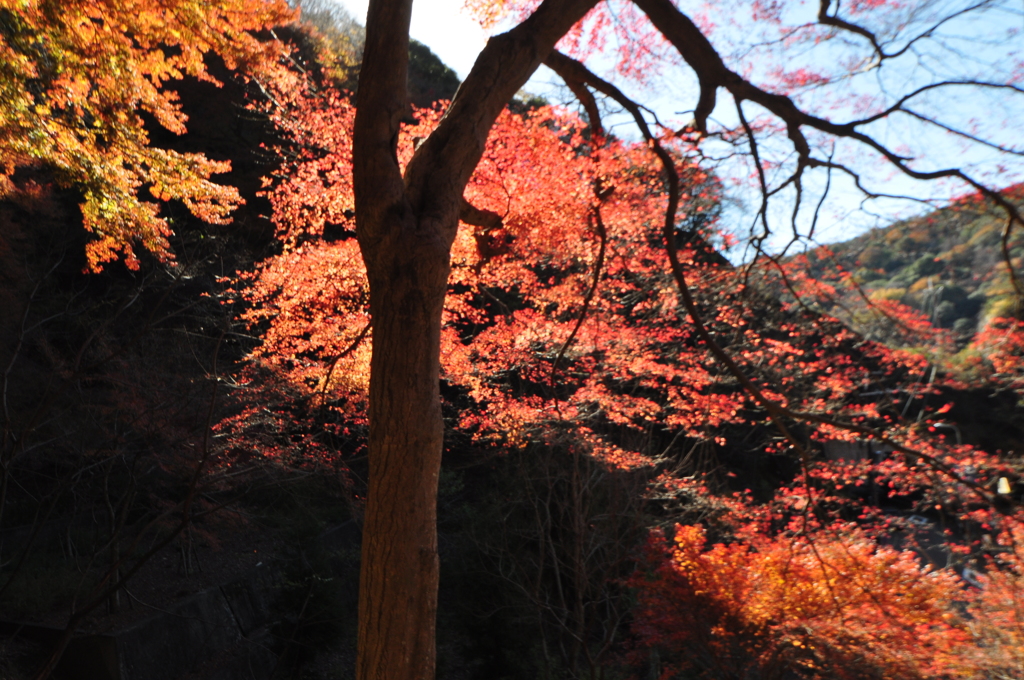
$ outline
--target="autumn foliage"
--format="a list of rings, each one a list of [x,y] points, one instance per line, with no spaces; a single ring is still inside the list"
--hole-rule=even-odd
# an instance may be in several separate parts
[[[260,41],[254,33],[288,21],[292,14],[284,2],[252,2],[248,0],[151,2],[147,0],[96,2],[90,1],[6,0],[0,4],[0,197],[14,190],[11,178],[17,167],[42,162],[64,186],[82,191],[83,226],[95,236],[86,249],[91,270],[122,255],[130,267],[137,267],[136,245],[164,258],[171,256],[167,240],[171,232],[156,203],[141,195],[144,189],[156,201],[181,201],[195,216],[212,223],[225,223],[232,209],[242,202],[236,189],[211,182],[211,176],[229,171],[231,163],[212,160],[201,153],[180,153],[151,146],[145,117],[176,135],[186,132],[187,118],[170,83],[188,76],[217,84],[204,59],[214,53],[230,69],[246,69],[252,77],[264,77],[277,70],[280,48],[276,41]]]
[[[847,526],[814,535],[754,536],[751,540],[707,547],[705,531],[700,526],[676,527],[671,547],[661,535],[654,536],[648,549],[653,573],[635,578],[641,597],[635,628],[646,644],[663,651],[663,673],[670,677],[678,671],[695,670],[710,678],[779,678],[796,676],[812,678],[917,677],[959,677],[970,635],[954,604],[964,596],[962,583],[953,572],[924,569],[915,554],[875,545]]]
[[[676,526],[671,540],[656,531],[647,546],[646,567],[631,580],[641,595],[634,628],[644,647],[660,651],[664,678],[683,671],[710,678],[875,678],[960,678],[1015,677],[1021,672],[1019,625],[1024,612],[1020,598],[1020,517],[1001,519],[995,558],[985,562],[986,574],[965,572],[966,581],[950,570],[923,564],[915,551],[881,543],[894,535],[873,538],[853,523],[808,524],[806,517],[793,519],[785,530],[772,534],[747,526],[726,541],[709,546],[706,531],[699,526]]]
[[[443,381],[462,406],[450,424],[477,447],[506,450],[542,445],[589,455],[611,470],[650,470],[653,505],[680,503],[697,523],[654,532],[630,584],[640,598],[634,615],[632,663],[643,665],[655,649],[663,678],[689,672],[716,678],[984,677],[987,672],[1013,673],[1019,665],[1019,520],[993,510],[999,478],[1016,480],[1016,471],[996,456],[956,442],[941,420],[951,407],[935,401],[946,384],[927,357],[864,340],[834,319],[809,310],[807,304],[836,291],[795,266],[784,272],[790,292],[782,305],[771,300],[750,281],[781,276],[774,262],[755,274],[734,268],[705,244],[714,239],[720,188],[716,178],[690,159],[685,143],[666,138],[686,183],[677,241],[706,322],[744,371],[774,400],[793,410],[830,417],[803,431],[803,449],[761,428],[755,446],[766,455],[802,455],[797,477],[769,494],[721,495],[723,478],[711,467],[696,466],[685,452],[698,444],[725,452],[765,417],[760,405],[739,389],[733,376],[709,357],[679,305],[658,235],[666,195],[648,146],[589,137],[585,124],[562,109],[544,107],[500,117],[465,194],[469,209],[454,246],[442,344]],[[239,415],[221,424],[236,450],[294,464],[345,468],[345,457],[361,450],[372,327],[367,311],[368,292],[355,235],[351,189],[351,103],[329,86],[279,93],[271,110],[286,137],[279,151],[288,160],[266,186],[284,252],[263,262],[237,289],[243,317],[264,339],[251,356]],[[881,304],[876,308],[912,346],[942,344],[942,332],[912,310]],[[1000,322],[979,340],[999,376],[1012,375],[1019,360],[1010,322]],[[864,435],[844,428],[844,422],[874,433],[880,453],[853,460],[821,460],[815,453],[824,441],[860,442]],[[443,108],[416,111],[399,142],[399,158],[405,163],[442,114]],[[880,510],[878,498],[908,510]]]

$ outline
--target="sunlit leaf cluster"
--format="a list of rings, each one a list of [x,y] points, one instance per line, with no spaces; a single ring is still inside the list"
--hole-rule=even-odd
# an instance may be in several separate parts
[[[211,182],[212,175],[229,171],[230,163],[210,159],[201,153],[181,153],[151,146],[147,120],[179,135],[186,131],[187,118],[170,83],[188,76],[217,84],[205,60],[215,53],[229,69],[246,69],[255,76],[276,68],[281,47],[274,41],[260,41],[256,32],[289,21],[292,15],[286,3],[242,0],[153,2],[149,0],[99,1],[4,0],[0,5],[0,192],[10,192],[17,167],[41,163],[65,185],[81,191],[84,226],[95,236],[86,249],[90,270],[123,255],[129,267],[138,266],[135,251],[137,245],[161,257],[168,258],[170,229],[157,202],[180,201],[196,216],[211,223],[224,223],[241,199],[235,188]]]

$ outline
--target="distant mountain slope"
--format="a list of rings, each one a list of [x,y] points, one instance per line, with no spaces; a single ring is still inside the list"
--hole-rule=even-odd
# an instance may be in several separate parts
[[[849,316],[848,310],[863,303],[862,293],[871,300],[897,301],[921,312],[938,328],[952,329],[961,341],[966,340],[990,318],[1014,315],[1014,294],[1002,251],[1002,238],[1007,218],[999,210],[975,197],[968,197],[929,214],[871,231],[851,240],[810,251],[805,259],[809,277],[837,286],[838,295],[829,311],[840,317]],[[1014,269],[1019,272],[1024,262],[1024,235],[1018,229],[1011,236],[1008,246]],[[1009,187],[1005,192],[1015,203],[1024,204],[1024,184]],[[854,285],[846,281],[851,273]]]

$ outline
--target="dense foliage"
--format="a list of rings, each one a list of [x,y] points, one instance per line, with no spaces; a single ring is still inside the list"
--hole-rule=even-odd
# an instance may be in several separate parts
[[[800,431],[801,446],[757,427],[766,415],[729,373],[708,357],[678,301],[657,236],[665,198],[649,147],[613,140],[595,144],[579,120],[554,108],[502,115],[465,195],[471,207],[454,246],[442,355],[453,445],[484,452],[546,449],[591,460],[614,476],[644,471],[647,521],[658,525],[640,569],[627,582],[640,596],[628,658],[640,664],[656,649],[664,672],[703,671],[710,677],[969,677],[1016,672],[1015,631],[1019,516],[1006,513],[996,484],[1015,484],[1017,474],[1007,460],[953,440],[943,420],[955,404],[934,399],[958,388],[921,356],[860,338],[836,320],[802,306],[808,294],[781,304],[744,282],[752,280],[704,245],[713,238],[721,192],[715,178],[688,159],[687,146],[672,146],[686,190],[677,240],[702,312],[716,338],[764,391],[793,411],[824,415],[816,427]],[[262,263],[238,291],[243,317],[265,340],[252,356],[240,414],[222,425],[238,449],[303,466],[340,465],[361,449],[372,326],[367,312],[368,294],[353,230],[349,156],[352,109],[342,95],[320,89],[298,93],[276,114],[290,135],[281,153],[288,159],[268,190],[284,252]],[[797,473],[777,473],[769,483],[764,466],[732,483],[717,465],[735,466],[742,447],[764,460],[787,452],[798,457]],[[1000,376],[1013,372],[1012,326],[993,324],[986,341],[1003,349],[988,353]],[[435,124],[441,110],[418,110],[398,145],[403,161]],[[576,649],[566,661],[605,659],[606,643],[582,627],[596,658]],[[958,577],[963,570],[991,571],[984,589]],[[564,578],[557,559],[540,569],[546,578]],[[673,524],[676,518],[703,519],[709,528]],[[916,331],[930,337],[940,332],[922,318]],[[730,496],[737,483],[751,484],[758,492]],[[563,541],[580,533],[562,525]],[[573,587],[586,589],[577,570]]]

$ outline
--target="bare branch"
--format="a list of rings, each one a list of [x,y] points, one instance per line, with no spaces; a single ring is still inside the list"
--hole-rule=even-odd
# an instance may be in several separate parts
[[[550,68],[558,74],[583,106],[589,119],[592,133],[597,136],[604,136],[604,131],[602,125],[600,113],[595,98],[586,86],[586,79],[581,76],[576,67],[580,63],[567,57],[554,49],[545,60],[544,65]]]
[[[885,53],[876,35],[872,32],[856,24],[851,23],[834,15],[830,15],[828,11],[831,4],[831,0],[820,0],[818,16],[818,21],[820,24],[837,28],[851,32],[866,38],[871,44],[880,60],[886,57]]]

